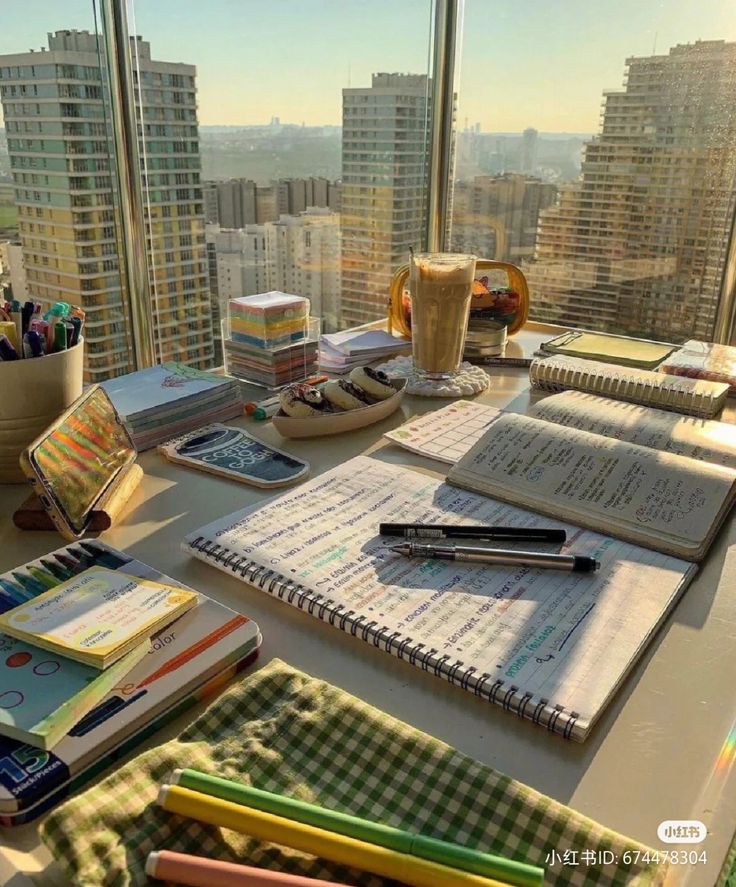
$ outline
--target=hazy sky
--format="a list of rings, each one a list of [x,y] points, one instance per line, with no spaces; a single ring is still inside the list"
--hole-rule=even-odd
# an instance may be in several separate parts
[[[130,27],[151,41],[153,58],[197,64],[201,124],[264,124],[277,115],[282,121],[312,124],[341,123],[341,87],[369,85],[372,71],[426,72],[430,21],[430,0],[137,0],[129,5]],[[732,0],[466,0],[458,115],[459,124],[480,122],[484,130],[517,131],[531,125],[542,131],[592,132],[597,131],[602,90],[621,88],[625,57],[665,52],[673,45],[698,39],[736,39],[736,2]],[[64,28],[94,28],[92,0],[6,0],[0,7],[0,53],[24,51],[46,43],[46,32]]]

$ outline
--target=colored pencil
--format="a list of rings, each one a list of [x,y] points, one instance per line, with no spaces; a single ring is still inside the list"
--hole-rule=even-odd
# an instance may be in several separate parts
[[[335,882],[266,870],[259,868],[163,850],[150,852],[145,869],[147,876],[192,887],[275,887],[348,887]]]
[[[501,882],[370,844],[257,810],[249,808],[173,785],[162,785],[157,802],[166,810],[210,824],[247,834],[259,840],[281,844],[322,858],[403,882],[414,887],[500,887]]]
[[[188,789],[346,836],[487,877],[501,879],[517,887],[542,887],[545,871],[539,867],[478,851],[453,843],[413,833],[295,799],[186,768],[174,770],[170,782]]]

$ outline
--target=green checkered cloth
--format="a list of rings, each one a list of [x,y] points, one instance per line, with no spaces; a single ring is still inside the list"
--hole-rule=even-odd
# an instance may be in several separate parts
[[[386,887],[393,882],[301,853],[171,814],[155,805],[158,788],[174,768],[186,766],[402,828],[546,867],[546,883],[558,885],[648,885],[661,883],[663,868],[622,862],[626,850],[635,858],[646,849],[524,785],[503,775],[330,685],[276,660],[224,693],[176,739],[143,753],[95,786],[58,808],[42,825],[42,838],[76,885],[149,885],[143,868],[149,851],[166,848],[364,887]],[[618,860],[618,864],[600,864],[606,850]],[[554,850],[558,858],[552,866],[547,861]],[[569,864],[561,863],[566,850]]]

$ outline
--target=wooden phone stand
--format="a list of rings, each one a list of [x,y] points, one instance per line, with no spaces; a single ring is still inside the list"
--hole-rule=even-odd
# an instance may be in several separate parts
[[[88,532],[99,532],[109,529],[120,514],[143,477],[143,470],[136,462],[103,494],[96,508],[92,510]],[[24,530],[55,530],[54,524],[36,495],[32,493],[13,514],[14,526]]]

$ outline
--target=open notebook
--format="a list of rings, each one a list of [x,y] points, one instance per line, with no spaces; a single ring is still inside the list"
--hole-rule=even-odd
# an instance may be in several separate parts
[[[570,389],[578,390],[611,398],[705,418],[712,418],[722,409],[729,392],[729,386],[723,383],[666,375],[662,373],[563,355],[534,359],[530,368],[530,382],[533,388],[554,392]]]
[[[353,636],[566,737],[582,740],[679,596],[696,568],[680,560],[568,524],[569,545],[576,554],[596,556],[603,566],[594,574],[469,564],[447,561],[414,561],[387,551],[394,541],[377,535],[379,521],[412,521],[533,526],[549,525],[548,519],[473,493],[462,492],[425,474],[359,456],[264,505],[249,507],[188,535],[182,547],[191,554]]]

